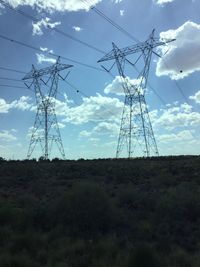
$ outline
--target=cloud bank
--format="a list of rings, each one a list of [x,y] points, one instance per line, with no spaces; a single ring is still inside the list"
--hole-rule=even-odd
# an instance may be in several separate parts
[[[47,17],[46,17],[35,23],[32,23],[33,29],[33,33],[31,34],[36,35],[43,35],[43,28],[48,29],[46,28],[50,28],[52,29],[61,24],[61,22],[60,21],[56,22],[51,22],[51,19]]]
[[[170,106],[169,108],[160,110],[153,111],[150,115],[151,116],[151,120],[155,129],[161,127],[166,130],[172,130],[179,129],[187,127],[192,128],[197,127],[200,123],[200,113],[198,112],[193,111],[193,107],[187,104],[188,103],[184,103],[178,106]]]
[[[154,0],[155,3],[162,6],[165,4],[173,2],[175,0]]]
[[[189,98],[194,101],[195,101],[196,104],[200,104],[200,91],[197,91],[194,96],[190,96]]]
[[[124,86],[125,86],[123,78],[119,76],[116,76],[114,80],[109,84],[105,87],[104,92],[105,94],[109,94],[124,95]],[[142,93],[142,91],[140,87],[142,80],[141,78],[136,79],[132,79],[127,76],[126,79],[126,81],[129,86],[130,92],[134,94],[135,92],[135,88],[140,89]]]
[[[89,3],[84,3],[84,1],[80,0],[42,0],[44,1],[38,0],[8,0],[6,1],[5,1],[15,8],[19,6],[31,6],[29,7],[35,8],[35,7],[41,10],[44,10],[48,12],[53,12],[57,11],[61,12],[68,11],[75,11],[84,10],[88,11],[91,7],[96,5],[97,4],[103,0],[94,0],[86,1]]]
[[[11,131],[3,130],[1,131],[0,132],[0,141],[7,142],[12,142],[17,140],[17,137],[14,135],[12,129]]]
[[[28,96],[23,96],[19,98],[21,99],[15,100],[9,103],[4,100],[5,99],[0,98],[0,113],[8,113],[10,110],[15,109],[22,110],[20,111],[32,110],[33,106],[30,102],[31,100],[32,99]]]
[[[176,41],[170,43],[166,46],[160,47],[162,57],[158,60],[156,72],[157,76],[168,75],[172,79],[178,80],[184,78],[193,73],[200,70],[200,24],[195,23],[191,21],[186,21],[183,25],[176,29],[172,29],[165,32],[160,32],[160,39],[170,39],[175,37]]]
[[[115,98],[106,97],[99,94],[95,95],[97,96],[92,96],[88,98],[84,97],[82,100],[84,101],[78,106],[71,106],[69,102],[70,101],[65,100],[65,102],[57,100],[56,101],[56,112],[58,116],[63,116],[63,118],[62,122],[65,123],[71,123],[77,125],[79,125],[87,123],[91,121],[95,122],[106,121],[118,121],[122,111],[123,105],[123,104],[119,99]]]

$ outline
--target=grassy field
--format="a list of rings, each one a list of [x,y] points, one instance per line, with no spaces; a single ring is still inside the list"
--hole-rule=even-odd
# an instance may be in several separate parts
[[[200,157],[181,156],[179,157],[166,157],[146,159],[136,159],[128,160],[124,159],[114,160],[110,159],[67,161],[54,160],[50,162],[46,161],[8,161],[0,160],[0,267],[124,267],[200,267]]]

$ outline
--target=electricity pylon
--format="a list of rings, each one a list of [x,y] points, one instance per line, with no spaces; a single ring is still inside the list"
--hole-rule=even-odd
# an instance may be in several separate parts
[[[126,47],[120,50],[113,42],[112,44],[114,48],[97,62],[102,62],[111,60],[115,60],[115,61],[111,68],[116,64],[118,69],[125,96],[124,106],[121,120],[121,124],[117,148],[116,157],[118,158],[124,149],[125,143],[127,147],[128,158],[131,158],[136,152],[141,151],[143,156],[147,157],[155,155],[159,155],[157,146],[152,126],[149,115],[148,109],[145,98],[146,89],[151,61],[153,53],[159,56],[153,49],[159,46],[164,45],[175,40],[176,39],[161,41],[157,38],[155,38],[155,30],[153,30],[149,37],[145,42],[141,42],[132,46]],[[125,73],[125,63],[127,63],[131,66],[135,67],[137,71],[136,65],[141,58],[143,58],[142,69],[134,83],[132,83]],[[139,53],[139,56],[134,64],[129,60],[128,61],[127,56],[135,53]],[[105,70],[109,71],[112,69],[108,70],[102,66]]]
[[[58,58],[55,64],[49,67],[38,70],[32,64],[32,69],[23,79],[24,81],[28,80],[32,80],[30,85],[24,84],[29,88],[33,86],[35,94],[36,99],[37,109],[34,126],[32,131],[30,143],[27,156],[29,160],[35,148],[38,143],[41,145],[42,155],[45,160],[49,159],[53,143],[56,143],[59,150],[63,159],[65,159],[65,154],[61,138],[59,127],[57,120],[55,109],[59,78],[64,80],[67,76],[64,79],[59,72],[72,67],[72,65],[62,64],[60,62],[60,58]]]

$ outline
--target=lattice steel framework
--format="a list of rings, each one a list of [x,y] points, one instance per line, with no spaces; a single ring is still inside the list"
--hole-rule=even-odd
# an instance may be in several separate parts
[[[128,154],[128,158],[130,158],[139,151],[146,157],[159,155],[157,146],[152,126],[149,115],[148,108],[146,103],[145,96],[151,60],[153,53],[159,56],[153,49],[157,47],[173,41],[174,39],[162,41],[155,37],[155,30],[153,30],[148,39],[144,42],[139,43],[135,45],[120,49],[113,43],[112,44],[114,48],[97,62],[102,62],[111,60],[115,60],[115,64],[117,65],[118,70],[125,95],[124,107],[121,120],[121,124],[116,154],[117,159],[120,156],[126,144]],[[131,83],[125,73],[125,62],[136,68],[136,65],[140,58],[144,58],[142,70],[137,77],[135,84]],[[128,61],[127,56],[135,53],[139,53],[139,57],[134,64],[129,60]]]
[[[31,135],[30,143],[27,156],[29,160],[37,144],[39,143],[41,147],[42,151],[42,155],[45,160],[49,159],[53,143],[56,143],[59,150],[63,159],[65,159],[65,154],[61,138],[59,127],[57,120],[55,109],[58,87],[59,79],[65,79],[67,76],[64,78],[60,75],[60,72],[67,69],[72,67],[72,65],[62,64],[60,62],[60,58],[58,58],[55,64],[49,67],[38,70],[32,64],[32,69],[23,79],[24,81],[31,80],[31,85],[24,84],[28,87],[33,87],[35,92],[36,102],[37,106],[37,110],[34,124]]]

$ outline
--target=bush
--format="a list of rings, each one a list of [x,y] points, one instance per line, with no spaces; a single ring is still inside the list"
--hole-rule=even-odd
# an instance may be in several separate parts
[[[161,266],[155,252],[154,251],[151,247],[147,246],[141,246],[137,248],[130,254],[129,262],[127,267],[159,267]]]
[[[23,251],[24,252],[25,252],[33,257],[35,257],[39,250],[43,247],[45,243],[43,237],[39,234],[35,232],[31,231],[32,232],[26,232],[13,235],[11,239],[10,250],[12,253],[12,255],[16,255]]]
[[[155,220],[154,222],[156,235],[159,237],[164,238],[162,237],[169,238],[170,236],[171,241],[178,245],[190,250],[195,250],[196,245],[199,241],[199,236],[200,232],[198,226],[200,221],[199,217],[200,209],[200,204],[199,189],[194,187],[195,186],[185,183],[169,190],[167,192],[158,202],[155,215]]]
[[[74,187],[70,193],[65,194],[56,205],[54,213],[54,217],[56,220],[60,220],[61,223],[66,226],[66,227],[73,236],[76,236],[88,238],[92,238],[105,233],[109,232],[113,226],[115,222],[115,214],[114,209],[110,200],[107,194],[98,186],[90,184],[84,184],[84,183]]]
[[[169,259],[169,264],[170,266],[181,267],[193,267],[194,265],[194,263],[193,263],[191,258],[190,255],[183,250],[178,248],[176,248],[176,249],[172,254]]]
[[[7,161],[2,157],[0,157],[0,163]]]
[[[16,221],[16,218],[18,214],[18,210],[10,205],[11,204],[5,203],[0,203],[0,226],[4,226],[7,225],[12,224],[15,219]]]
[[[0,255],[0,266],[3,267],[40,267],[40,266],[33,262],[29,256],[25,254],[19,253],[21,254],[16,255],[6,254]]]

